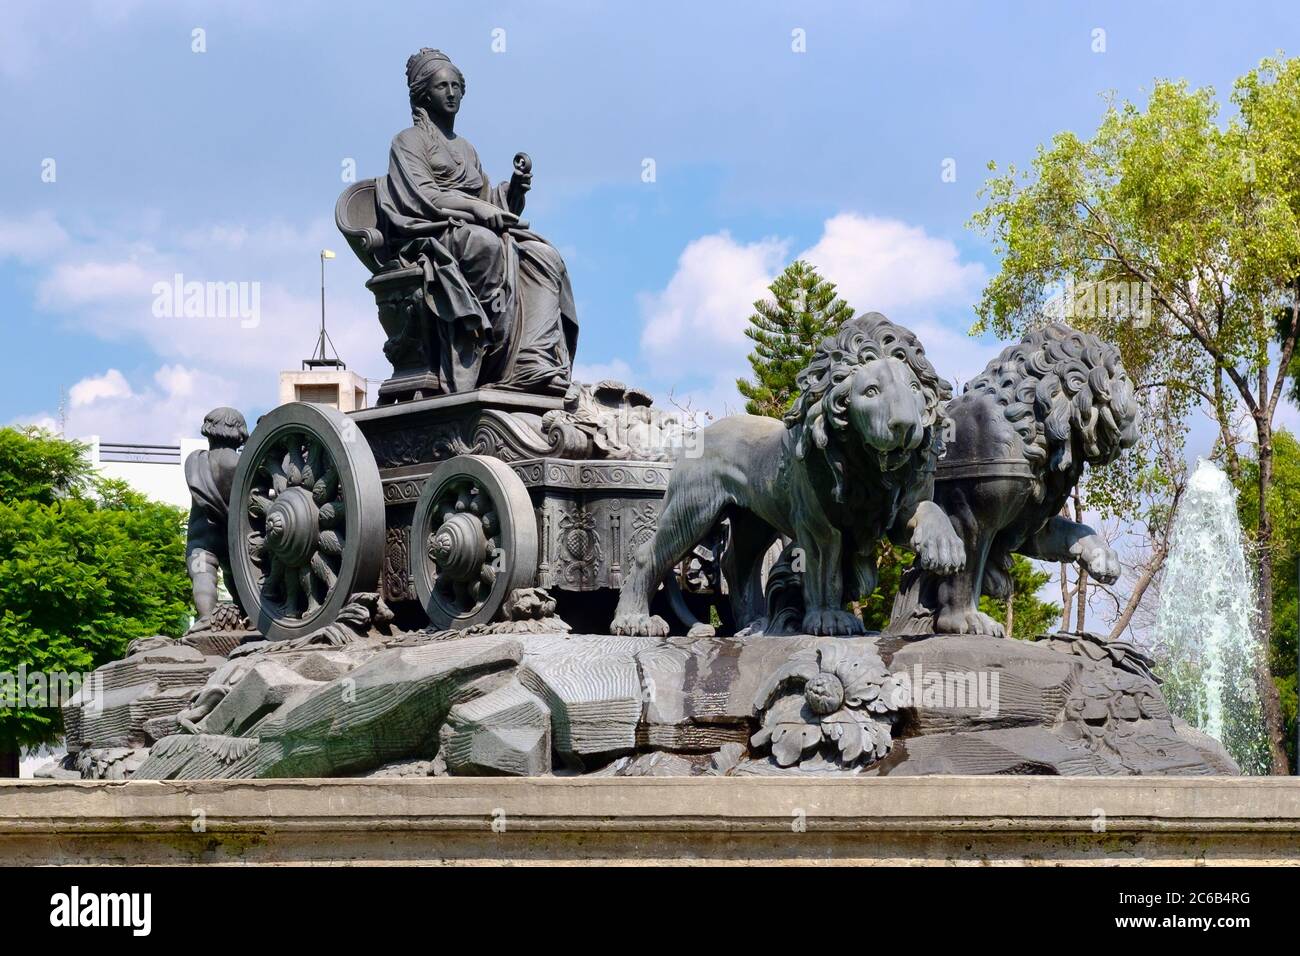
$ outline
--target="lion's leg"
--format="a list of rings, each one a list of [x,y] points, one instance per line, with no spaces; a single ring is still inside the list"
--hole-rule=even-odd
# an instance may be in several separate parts
[[[990,634],[997,637],[1005,636],[1003,625],[977,609],[981,590],[978,583],[982,580],[993,536],[986,532],[977,532],[967,549],[966,568],[962,571],[939,579],[936,589],[939,607],[935,621],[935,632],[959,634]]]
[[[762,578],[763,562],[767,551],[778,535],[771,525],[749,512],[737,510],[731,516],[731,541],[723,556],[723,572],[727,582],[734,621],[738,631],[761,623],[766,611]]]
[[[662,618],[650,615],[650,602],[656,589],[670,568],[681,560],[689,550],[710,532],[720,517],[725,502],[716,481],[710,476],[697,474],[676,476],[670,486],[654,537],[636,551],[627,577],[622,586],[612,628],[613,634],[667,636],[669,626]]]
[[[1120,564],[1118,556],[1112,547],[1089,526],[1072,521],[1059,515],[1050,519],[1020,550],[1027,555],[1054,562],[1076,562],[1086,569],[1093,578],[1105,584],[1113,584],[1120,576]]]
[[[874,540],[854,548],[853,553],[849,555],[846,563],[844,580],[847,586],[851,586],[851,590],[845,592],[844,599],[849,602],[865,600],[875,590],[878,578],[877,555],[878,544]]]
[[[985,477],[952,482],[944,490],[944,508],[965,546],[966,552],[965,568],[955,574],[940,576],[933,584],[936,600],[934,628],[937,633],[967,633],[1005,636],[1003,625],[978,610],[981,587],[993,548],[1006,529],[1021,515],[1032,494],[1032,487],[1023,480]]]
[[[804,553],[803,586],[805,601],[804,632],[814,635],[848,635],[861,633],[865,630],[860,619],[844,608],[843,570],[842,559],[843,538],[840,532],[827,526],[800,529],[797,540]]]

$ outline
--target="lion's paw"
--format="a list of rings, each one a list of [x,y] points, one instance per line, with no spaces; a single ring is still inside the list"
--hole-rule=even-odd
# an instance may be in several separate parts
[[[865,633],[865,628],[861,620],[855,615],[845,610],[832,608],[813,608],[805,613],[802,623],[804,633],[816,636],[847,636]]]
[[[1113,548],[1100,535],[1090,535],[1083,538],[1071,549],[1076,555],[1076,559],[1088,572],[1090,576],[1104,584],[1114,584],[1118,579],[1121,571],[1119,557]]]
[[[618,636],[639,636],[668,637],[669,629],[667,622],[662,617],[645,613],[625,613],[616,616],[611,626],[611,633]]]
[[[928,526],[919,527],[913,539],[913,547],[922,568],[943,575],[948,575],[963,571],[966,563],[966,550],[964,542],[948,522],[944,520],[935,522]]]
[[[937,633],[948,634],[974,634],[989,635],[1000,638],[1006,637],[1004,626],[988,615],[972,608],[953,611],[942,611],[936,616],[935,629]]]

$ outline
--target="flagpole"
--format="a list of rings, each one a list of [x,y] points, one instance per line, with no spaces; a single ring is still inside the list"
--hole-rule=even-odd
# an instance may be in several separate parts
[[[332,344],[329,340],[326,328],[325,281],[325,260],[335,258],[334,251],[327,249],[322,249],[319,254],[320,262],[320,288],[321,310],[320,328],[317,347],[311,359],[304,361],[304,367],[329,366],[336,366],[345,367],[337,357],[337,352],[334,360],[328,359],[328,346]]]

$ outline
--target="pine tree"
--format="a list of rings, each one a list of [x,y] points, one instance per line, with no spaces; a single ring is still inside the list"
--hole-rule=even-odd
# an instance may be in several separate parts
[[[745,334],[754,344],[749,360],[754,380],[738,379],[737,387],[746,400],[745,410],[751,414],[781,418],[797,396],[796,377],[811,359],[819,343],[854,315],[852,308],[836,295],[836,285],[821,278],[814,268],[804,260],[795,260],[768,286],[774,299],[756,301]]]

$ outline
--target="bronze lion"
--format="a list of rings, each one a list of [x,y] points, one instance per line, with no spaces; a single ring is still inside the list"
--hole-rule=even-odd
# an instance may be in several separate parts
[[[909,634],[966,633],[1003,634],[1003,626],[977,609],[981,593],[1004,599],[1011,593],[1009,573],[1013,552],[1051,562],[1077,562],[1094,578],[1109,585],[1119,577],[1119,557],[1093,529],[1059,514],[1087,464],[1096,466],[1110,463],[1137,440],[1138,404],[1116,347],[1058,322],[1033,331],[995,358],[947,407],[953,429],[936,476],[934,500],[950,518],[965,544],[965,569],[959,574],[940,576],[923,567],[907,571],[894,607],[890,631]]]
[[[667,623],[650,613],[650,599],[666,573],[723,519],[730,519],[731,541],[722,560],[736,626],[757,634],[765,629],[761,560],[778,535],[793,539],[802,576],[803,608],[802,631],[816,636],[861,633],[863,623],[845,608],[846,602],[871,593],[877,581],[876,550],[882,535],[917,551],[919,565],[942,575],[962,568],[965,549],[946,516],[930,501],[934,468],[944,449],[944,404],[951,395],[951,384],[939,377],[913,334],[877,312],[847,321],[835,336],[825,339],[797,380],[801,394],[783,421],[748,415],[730,416],[703,430],[690,452],[678,456],[654,537],[639,548],[622,588],[612,628],[614,634],[668,634]]]

